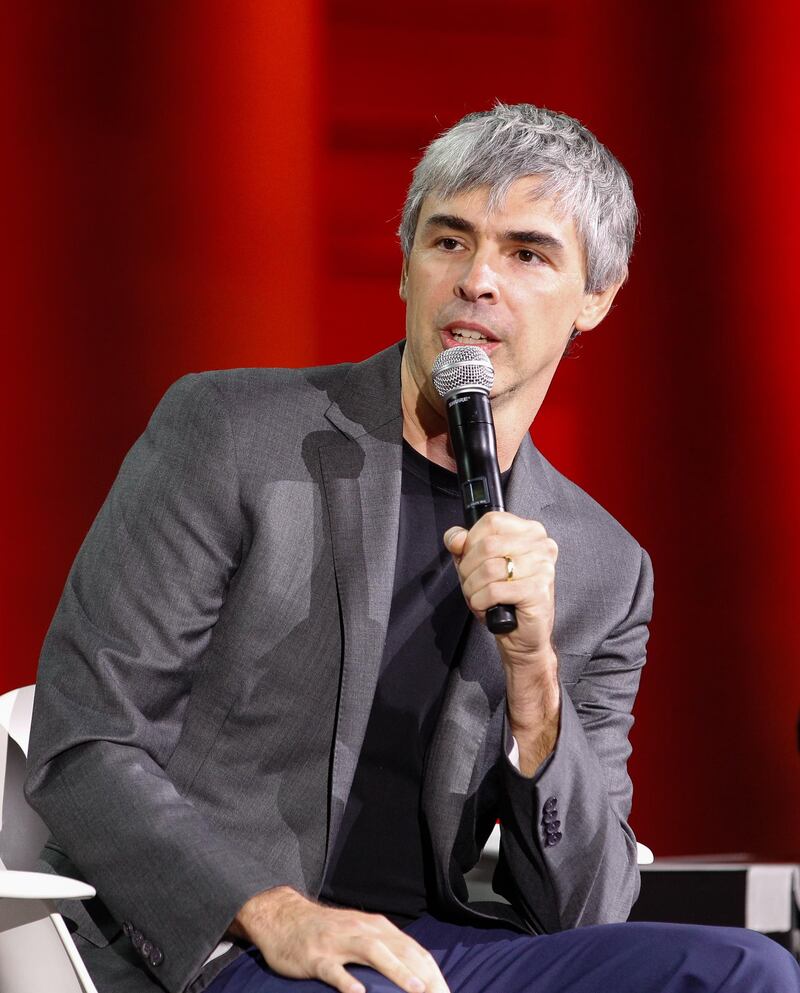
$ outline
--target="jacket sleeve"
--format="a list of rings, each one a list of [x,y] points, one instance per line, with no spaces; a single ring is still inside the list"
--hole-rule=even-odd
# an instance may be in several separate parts
[[[242,904],[254,893],[276,883],[245,852],[229,853],[222,833],[183,796],[165,770],[180,734],[191,687],[240,557],[245,533],[232,431],[215,385],[202,376],[189,376],[177,382],[162,399],[142,437],[134,445],[78,554],[44,645],[39,666],[26,791],[29,801],[118,922],[136,937],[142,962],[169,991],[181,991],[192,980]]]
[[[532,779],[521,776],[506,760],[502,771],[500,856],[494,882],[494,889],[506,897],[534,930],[548,933],[573,927],[626,920],[639,889],[636,841],[627,821],[631,809],[632,785],[626,769],[630,750],[628,734],[633,721],[632,709],[645,656],[653,592],[651,563],[642,549],[638,574],[633,582],[629,609],[623,621],[606,637],[574,684],[562,684],[560,726],[555,750]]]

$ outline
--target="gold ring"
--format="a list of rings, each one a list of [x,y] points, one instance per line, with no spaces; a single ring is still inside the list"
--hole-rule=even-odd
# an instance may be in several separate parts
[[[506,564],[506,581],[510,582],[514,579],[515,569],[513,560],[509,555],[504,556]]]

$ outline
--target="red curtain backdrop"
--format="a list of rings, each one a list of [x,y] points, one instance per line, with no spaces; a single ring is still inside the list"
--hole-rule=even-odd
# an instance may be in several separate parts
[[[656,571],[656,611],[633,737],[634,827],[659,855],[746,851],[797,858],[800,833],[797,737],[800,685],[795,631],[800,479],[795,391],[800,353],[795,327],[799,68],[795,53],[800,14],[775,0],[754,8],[740,0],[547,4],[529,0],[414,0],[379,6],[364,0],[298,0],[289,6],[263,2],[20,4],[7,8],[0,33],[3,113],[3,285],[4,637],[0,691],[34,679],[39,648],[74,555],[127,450],[170,381],[191,370],[246,365],[299,365],[361,358],[403,336],[403,309],[396,295],[400,258],[394,235],[410,171],[423,145],[469,110],[524,100],[568,111],[586,123],[618,154],[633,176],[643,222],[629,281],[610,316],[561,369],[532,434],[546,455],[603,503],[652,553]]]

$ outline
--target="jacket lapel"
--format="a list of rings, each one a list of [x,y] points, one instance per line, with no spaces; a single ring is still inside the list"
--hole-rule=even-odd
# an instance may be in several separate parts
[[[367,725],[379,673],[390,613],[399,523],[402,464],[402,419],[399,400],[399,349],[392,349],[354,367],[340,395],[325,416],[340,431],[319,449],[325,500],[328,511],[343,640],[343,655],[332,766],[326,867],[341,822]]]

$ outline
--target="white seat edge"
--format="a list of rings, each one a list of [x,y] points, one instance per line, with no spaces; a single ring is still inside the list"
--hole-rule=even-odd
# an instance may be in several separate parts
[[[87,883],[67,877],[44,873],[13,870],[0,870],[0,899],[29,899],[46,900],[69,899],[88,899],[94,897],[96,893],[95,889]]]
[[[483,851],[483,855],[494,857],[499,856],[500,838],[500,825],[496,824],[485,845]],[[651,849],[640,842],[637,842],[637,865],[651,865],[654,861],[654,855]]]

